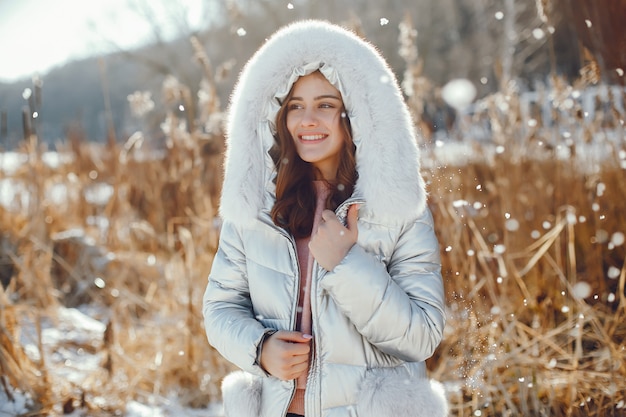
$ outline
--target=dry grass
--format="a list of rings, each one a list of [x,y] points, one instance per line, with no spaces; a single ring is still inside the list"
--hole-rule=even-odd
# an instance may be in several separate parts
[[[219,380],[231,367],[208,346],[201,321],[201,300],[219,233],[215,207],[221,180],[222,136],[203,133],[198,129],[190,132],[173,112],[167,117],[171,127],[165,154],[150,155],[150,145],[136,135],[123,145],[96,145],[74,136],[58,148],[67,161],[53,169],[44,160],[45,150],[33,135],[18,152],[27,156],[27,163],[8,176],[30,192],[30,201],[16,200],[11,208],[0,207],[0,226],[2,230],[2,278],[7,287],[0,291],[0,369],[3,376],[1,389],[17,388],[35,399],[35,414],[54,414],[80,407],[108,415],[123,409],[129,400],[156,401],[174,395],[185,405],[201,407],[219,399]],[[41,333],[25,338],[22,332],[24,325],[40,328],[41,321],[55,318],[58,306],[91,306],[94,317],[106,323],[106,330],[97,340],[85,341],[76,346],[71,341],[49,349],[43,346]],[[59,375],[63,364],[53,363],[61,350],[86,351],[97,355],[100,366],[79,384]],[[182,100],[179,84],[172,84],[170,93]],[[215,102],[209,99],[203,105],[215,108]],[[55,190],[63,195],[59,200],[53,195]]]
[[[76,401],[109,412],[122,408],[128,400],[170,395],[175,389],[185,405],[202,406],[218,399],[218,381],[228,367],[208,346],[201,322],[201,299],[218,238],[214,204],[217,193],[209,185],[220,173],[219,159],[211,149],[221,137],[196,141],[191,149],[172,146],[165,158],[142,161],[133,158],[120,163],[123,147],[106,148],[86,143],[79,144],[80,152],[67,151],[72,157],[72,161],[54,170],[47,167],[37,149],[24,149],[33,156],[25,170],[13,174],[12,179],[30,188],[39,198],[22,207],[19,203],[11,210],[0,208],[5,270],[11,277],[5,290],[0,292],[0,333],[3,382],[31,394],[43,414],[54,411],[58,405]],[[46,350],[37,342],[39,361],[31,360],[20,343],[20,323],[37,323],[43,318],[53,317],[59,305],[73,307],[93,305],[98,318],[107,323],[106,331],[97,345],[79,347],[101,352],[101,367],[80,387],[59,379],[46,370]],[[86,198],[98,183],[107,184],[113,192],[105,204]],[[65,204],[54,204],[46,198],[52,188],[61,184],[68,190]],[[100,226],[108,218],[108,227]]]
[[[110,415],[123,410],[129,400],[160,401],[174,395],[184,404],[199,408],[219,399],[219,381],[232,368],[207,344],[201,322],[201,299],[217,242],[216,204],[219,193],[222,134],[205,134],[198,126],[220,117],[216,99],[190,104],[188,90],[169,79],[167,96],[201,115],[185,128],[173,112],[169,117],[168,147],[164,158],[143,158],[140,134],[122,145],[95,145],[72,136],[59,151],[68,161],[54,168],[44,163],[43,150],[33,135],[20,151],[28,162],[9,177],[30,191],[31,199],[0,210],[1,246],[0,270],[5,288],[0,293],[0,387],[9,394],[16,388],[34,398],[34,415],[58,414],[79,407],[94,415]],[[432,376],[446,382],[452,414],[456,416],[613,416],[626,411],[626,344],[625,248],[618,238],[626,232],[624,113],[610,102],[591,120],[581,119],[579,107],[558,108],[556,98],[541,98],[553,108],[553,126],[530,122],[520,105],[520,97],[513,89],[485,98],[484,110],[462,123],[476,126],[486,119],[492,127],[491,142],[474,146],[461,163],[448,162],[454,144],[426,147],[424,154],[434,216],[440,240],[449,311],[448,325],[442,346],[428,363]],[[60,344],[54,349],[81,349],[99,357],[98,365],[79,384],[63,376],[54,354],[42,343],[42,322],[54,318],[59,306],[89,306],[92,316],[106,323],[106,330],[96,340]],[[607,149],[602,158],[590,155],[579,138],[593,138],[595,148]],[[105,184],[112,197],[103,201],[92,198],[95,189]],[[555,92],[569,98],[573,87],[555,79]],[[67,190],[62,201],[53,200],[50,191],[60,186]],[[412,68],[417,89],[430,85]],[[410,100],[415,111],[428,92]],[[211,82],[206,82],[208,98],[214,95]],[[608,139],[608,132],[618,132],[618,141]],[[25,340],[38,352],[26,351]],[[570,157],[558,157],[567,149]],[[212,73],[204,60],[206,74]]]
[[[550,121],[535,119],[521,111],[520,96],[509,90],[483,99],[483,110],[461,123],[472,124],[484,117],[494,129],[492,140],[461,155],[466,161],[448,157],[452,144],[428,148],[425,157],[430,184],[431,203],[441,243],[449,310],[447,334],[436,356],[428,362],[434,376],[448,383],[453,416],[612,416],[626,413],[626,249],[623,244],[626,224],[626,143],[624,139],[624,111],[616,105],[619,99],[597,100],[594,117],[580,117],[585,113],[575,99],[565,112],[557,103],[571,97],[575,88],[555,79],[554,99],[543,98],[539,106],[548,103],[553,110]]]
[[[595,177],[606,185],[606,197],[597,198],[596,187],[585,174],[572,170],[570,161],[554,162],[511,163],[511,155],[502,154],[493,164],[473,164],[459,168],[442,168],[431,186],[434,202],[434,213],[443,248],[444,274],[449,301],[449,318],[446,336],[437,355],[429,364],[435,376],[451,383],[450,397],[455,415],[509,415],[599,416],[620,414],[626,391],[626,315],[624,246],[611,247],[609,241],[599,241],[598,236],[624,231],[626,204],[618,198],[625,190],[623,169],[611,163]],[[558,188],[554,188],[554,170],[560,171]],[[592,206],[597,199],[603,208],[594,213]],[[467,200],[470,205],[460,205],[459,199]],[[560,187],[562,196],[554,198]]]

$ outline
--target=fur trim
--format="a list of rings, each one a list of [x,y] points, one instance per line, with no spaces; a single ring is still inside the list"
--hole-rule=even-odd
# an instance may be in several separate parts
[[[446,417],[448,413],[448,406],[443,385],[437,381],[425,378],[420,378],[410,381],[401,379],[396,376],[383,373],[370,373],[363,382],[357,400],[357,416],[362,417]]]
[[[411,381],[399,378],[397,374],[382,372],[372,372],[363,380],[357,399],[356,409],[358,417],[448,417],[448,406],[443,385],[434,379],[419,378]],[[222,393],[224,412],[225,417],[259,417],[261,408],[262,382],[260,378],[247,372],[241,371],[233,371],[222,380]]]
[[[273,143],[272,127],[268,119],[277,103],[276,94],[285,91],[294,74],[313,63],[329,68],[338,78],[330,81],[341,91],[352,127],[354,140],[357,147],[357,168],[359,176],[354,193],[367,201],[361,214],[386,224],[396,224],[416,219],[426,207],[425,185],[420,173],[419,153],[414,125],[394,74],[376,48],[353,33],[336,25],[320,21],[308,20],[291,24],[279,30],[256,52],[243,69],[232,94],[226,129],[227,145],[220,214],[224,220],[242,224],[256,218],[261,210],[271,205],[273,165],[267,152]]]
[[[257,417],[260,415],[262,384],[261,379],[249,373],[242,371],[234,371],[229,374],[223,379],[221,388],[223,400],[224,414],[227,417]]]

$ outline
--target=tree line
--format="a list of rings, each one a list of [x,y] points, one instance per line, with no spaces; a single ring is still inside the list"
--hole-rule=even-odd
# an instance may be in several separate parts
[[[74,62],[52,70],[35,81],[28,79],[9,84],[0,84],[0,146],[7,150],[19,144],[28,128],[51,146],[75,134],[92,141],[103,141],[110,137],[112,124],[116,139],[123,139],[138,129],[146,129],[158,138],[158,122],[164,111],[160,98],[163,81],[169,76],[188,86],[191,91],[197,91],[204,73],[194,58],[196,53],[189,39],[196,36],[210,60],[220,101],[225,104],[239,70],[254,51],[277,28],[291,21],[306,18],[319,18],[346,24],[365,36],[381,50],[401,80],[407,64],[407,53],[419,64],[420,72],[436,88],[455,78],[468,78],[477,88],[480,97],[496,91],[508,80],[515,80],[528,90],[554,73],[575,78],[583,63],[573,24],[556,10],[551,10],[550,20],[542,19],[536,0],[339,0],[335,1],[311,0],[276,1],[272,0],[231,0],[227,2],[212,0],[205,4],[212,17],[210,26],[197,33],[185,26],[176,39],[168,41],[157,35],[153,43],[135,50],[123,50]],[[150,120],[140,120],[131,114],[127,97],[137,90],[150,92],[156,104]],[[23,96],[27,88],[33,93],[37,82],[40,87],[37,108]],[[402,50],[401,27],[412,36],[411,51]],[[137,18],[150,19],[147,12]],[[32,118],[35,109],[38,117]]]

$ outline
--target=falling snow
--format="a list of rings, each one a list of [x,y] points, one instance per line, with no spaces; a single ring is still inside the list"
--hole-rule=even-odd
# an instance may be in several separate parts
[[[459,111],[462,111],[469,106],[476,97],[477,91],[472,82],[466,79],[454,79],[445,84],[441,91],[442,97],[447,104]]]

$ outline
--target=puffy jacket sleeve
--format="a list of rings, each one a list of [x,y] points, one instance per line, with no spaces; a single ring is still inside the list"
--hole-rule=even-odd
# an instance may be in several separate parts
[[[393,252],[386,265],[373,254],[365,251],[359,244],[355,244],[342,261],[333,271],[327,272],[321,281],[322,286],[365,338],[382,351],[406,361],[422,361],[432,356],[442,338],[445,321],[445,301],[441,271],[439,245],[434,231],[431,212],[427,210],[417,221],[404,227],[399,235]]]
[[[255,318],[249,292],[245,259],[242,241],[238,230],[231,223],[224,223],[220,236],[219,248],[213,261],[207,287],[203,299],[203,312],[205,329],[210,344],[218,350],[223,357],[244,370],[259,375],[267,375],[263,369],[257,364],[257,350],[265,334],[268,330]]]

